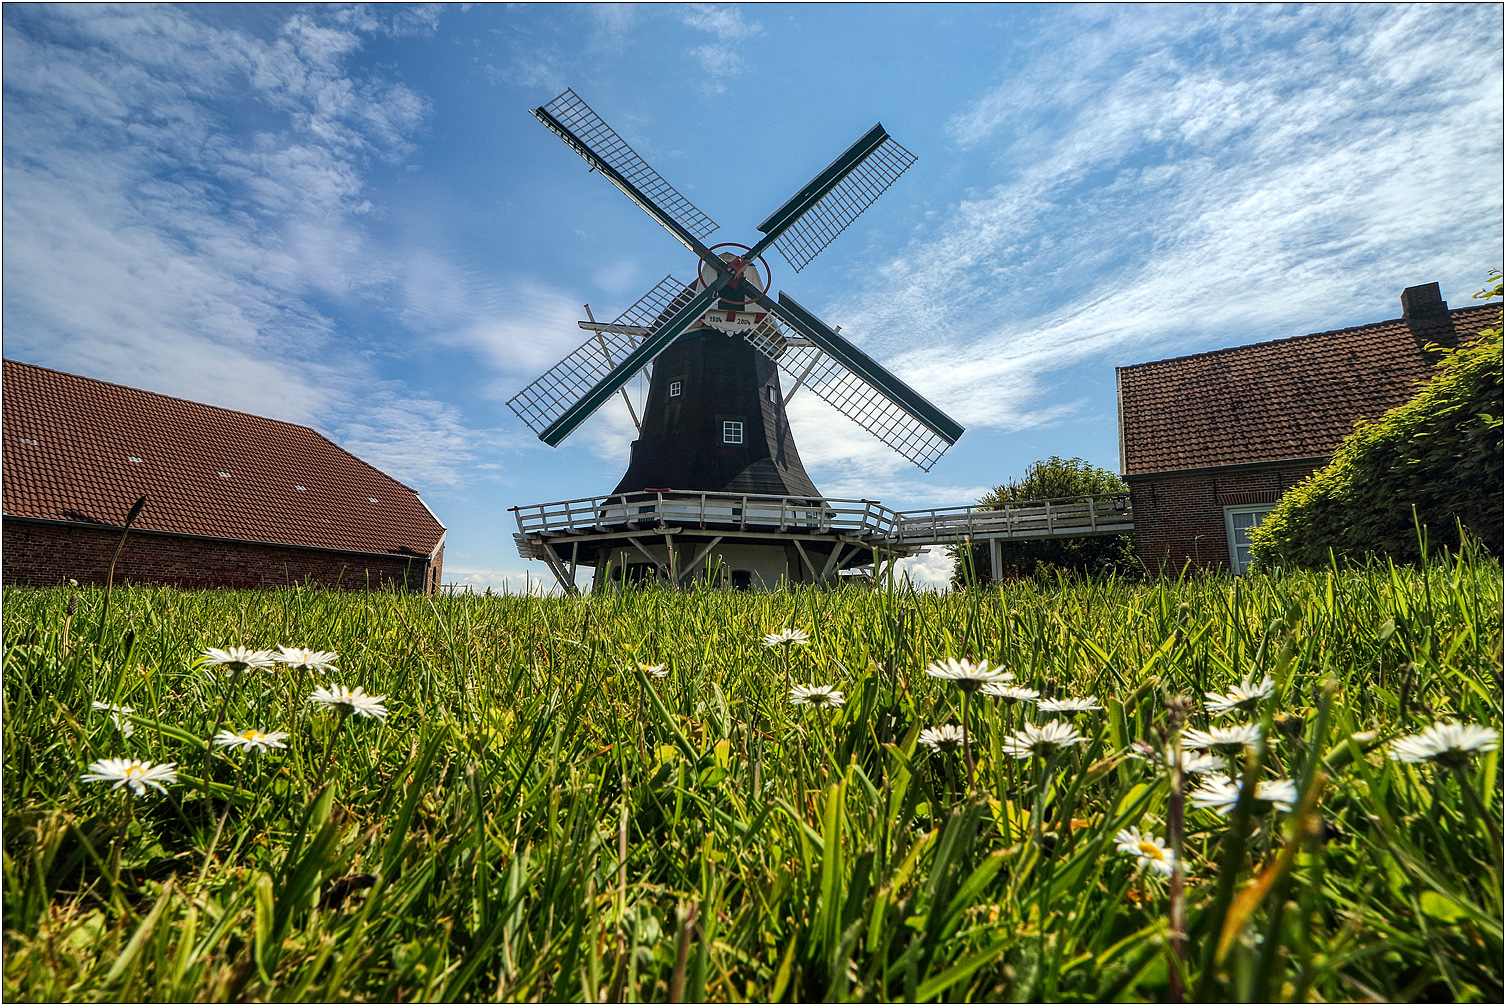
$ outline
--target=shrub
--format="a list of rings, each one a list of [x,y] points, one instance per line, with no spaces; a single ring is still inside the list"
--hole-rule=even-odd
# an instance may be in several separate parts
[[[1132,537],[1128,534],[1098,537],[1011,541],[1001,541],[1002,570],[1006,577],[1023,576],[1058,570],[1090,574],[1139,569],[1133,553]],[[1031,464],[1020,479],[1008,481],[978,499],[979,507],[998,508],[1004,503],[1128,492],[1128,487],[1116,473],[1093,466],[1080,458],[1064,459],[1054,456]],[[964,547],[949,547],[949,552],[957,561],[952,583],[959,588],[970,582],[987,583],[993,578],[987,543],[972,545],[970,557]]]
[[[1499,556],[1502,544],[1502,334],[1500,328],[1483,332],[1475,341],[1456,350],[1445,350],[1435,376],[1410,400],[1374,421],[1360,424],[1342,443],[1329,464],[1289,491],[1265,521],[1251,532],[1252,556],[1258,566],[1316,566],[1328,563],[1330,549],[1341,558],[1360,559],[1367,555],[1386,555],[1403,562],[1419,559],[1419,540],[1414,519],[1427,527],[1428,543],[1449,547],[1460,544],[1459,524]]]

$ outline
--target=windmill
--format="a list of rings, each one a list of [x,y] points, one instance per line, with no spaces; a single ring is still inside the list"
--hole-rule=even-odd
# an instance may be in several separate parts
[[[675,581],[719,566],[729,569],[734,587],[786,580],[823,580],[862,557],[832,545],[826,517],[786,521],[785,510],[829,514],[834,503],[823,499],[803,468],[787,421],[786,406],[798,389],[807,389],[917,466],[928,472],[964,429],[783,291],[771,298],[767,250],[776,248],[797,274],[846,228],[916,160],[877,124],[757,227],[761,237],[751,245],[728,242],[706,245],[719,226],[662,178],[574,92],[569,90],[531,113],[696,256],[696,277],[689,282],[667,277],[610,323],[589,317],[578,324],[592,336],[507,403],[544,443],[555,447],[612,398],[621,394],[638,432],[627,472],[609,498],[584,502],[593,522],[580,528],[569,506],[570,561],[558,550],[548,517],[528,528],[519,514],[521,554],[547,560],[571,590],[576,564],[595,561],[599,580],[610,566],[619,578],[634,571]],[[683,533],[690,522],[700,531],[726,530],[685,565],[670,534],[662,546],[645,540],[664,527]],[[649,386],[640,413],[625,390],[640,375]],[[701,501],[694,521],[677,520],[689,499]],[[779,522],[754,520],[755,511],[767,513],[781,499]],[[699,540],[681,533],[679,545]],[[792,383],[783,391],[781,370]]]

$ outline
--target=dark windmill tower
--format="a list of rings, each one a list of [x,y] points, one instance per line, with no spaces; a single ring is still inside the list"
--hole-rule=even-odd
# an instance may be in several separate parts
[[[769,297],[766,250],[775,245],[797,273],[908,168],[915,158],[876,125],[757,228],[764,236],[753,245],[704,243],[718,227],[657,174],[571,90],[531,113],[698,257],[696,280],[688,283],[668,277],[613,322],[581,321],[592,337],[508,403],[547,445],[555,446],[615,395],[621,394],[639,432],[626,473],[610,496],[517,508],[520,555],[547,560],[566,589],[574,590],[579,565],[595,566],[597,588],[613,581],[655,579],[677,585],[699,578],[740,588],[799,582],[824,582],[843,569],[898,557],[883,526],[889,512],[872,501],[825,500],[806,474],[789,427],[785,407],[798,389],[808,389],[926,471],[963,432],[962,427],[784,293]],[[639,375],[647,375],[648,390],[639,415],[625,389]]]

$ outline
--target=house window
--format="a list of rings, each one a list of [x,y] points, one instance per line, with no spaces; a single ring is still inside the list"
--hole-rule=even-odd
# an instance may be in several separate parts
[[[770,385],[767,390],[769,402],[776,404],[778,403],[778,398],[777,387]]]
[[[1225,519],[1231,567],[1231,571],[1236,575],[1241,575],[1247,571],[1251,563],[1249,530],[1259,525],[1274,508],[1274,504],[1228,506],[1224,508]]]
[[[743,423],[740,421],[725,421],[723,424],[723,442],[729,444],[743,444]]]
[[[675,382],[671,382],[669,386],[669,397],[680,397],[682,390],[682,383],[677,381]]]

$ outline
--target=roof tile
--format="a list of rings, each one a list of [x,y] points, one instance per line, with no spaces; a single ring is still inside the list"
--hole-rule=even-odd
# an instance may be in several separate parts
[[[412,490],[306,427],[90,379],[15,361],[4,360],[4,447],[3,508],[8,515],[120,525],[135,498],[149,497],[136,527],[178,533],[381,554],[430,555],[441,541],[445,529]]]
[[[1435,361],[1421,348],[1428,340],[1452,346],[1501,320],[1501,304],[1467,306],[1424,321],[1400,319],[1118,368],[1124,467],[1128,475],[1329,455],[1360,419],[1374,418],[1409,399],[1433,371]]]

